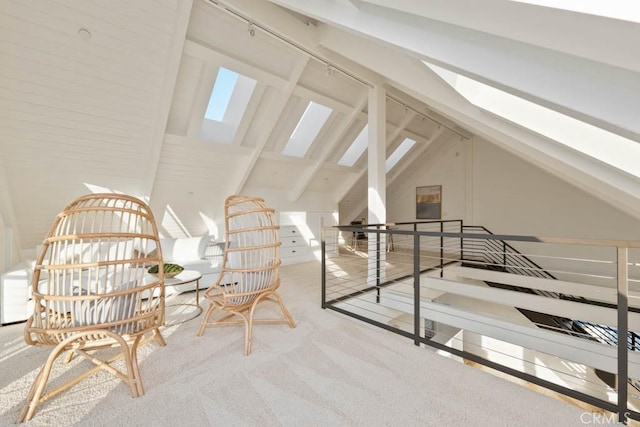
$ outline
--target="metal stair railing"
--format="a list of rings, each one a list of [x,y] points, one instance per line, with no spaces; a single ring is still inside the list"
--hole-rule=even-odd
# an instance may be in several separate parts
[[[518,250],[504,241],[497,240],[463,239],[463,249],[464,257],[462,263],[477,268],[484,268],[533,277],[547,278],[557,280],[557,278]],[[548,315],[553,326],[533,321],[538,326],[546,329],[553,330],[584,338],[591,339],[610,346],[617,346],[618,342],[616,328],[584,321]],[[613,304],[591,301],[585,298],[553,292],[508,286],[509,289],[518,290],[552,298],[571,300],[583,303],[610,307],[615,308]],[[640,351],[640,337],[634,331],[629,331],[627,335],[628,347],[630,351]],[[484,226],[469,226],[465,225],[462,232],[471,232],[475,234],[486,234],[493,235],[493,233]],[[507,287],[499,284],[490,284],[501,287]],[[567,321],[571,323],[571,328],[567,326]],[[472,256],[467,258],[471,252]]]

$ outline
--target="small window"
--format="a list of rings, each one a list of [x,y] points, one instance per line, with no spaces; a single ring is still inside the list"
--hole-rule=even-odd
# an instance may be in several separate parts
[[[368,125],[365,125],[364,127],[338,162],[339,165],[343,166],[352,167],[358,160],[362,155],[368,146]]]
[[[322,105],[313,102],[309,102],[308,106],[290,137],[282,152],[284,155],[302,158],[306,153],[322,128],[326,122],[332,111],[331,109]]]
[[[229,144],[233,143],[236,132],[253,94],[257,81],[253,79],[220,66],[204,117],[200,133],[200,137],[205,140],[223,144]]]
[[[409,138],[405,138],[401,144],[394,151],[387,159],[385,164],[387,173],[402,159],[415,144],[417,142],[414,140]]]
[[[209,101],[207,109],[205,113],[205,118],[211,120],[222,122],[226,112],[239,76],[239,74],[235,72],[222,67],[220,66],[216,79]]]
[[[634,141],[550,109],[538,104],[429,63],[421,61],[428,67],[437,74],[455,90],[473,104],[481,108],[528,129],[532,131],[631,174],[640,177],[640,167],[636,159],[640,158],[640,145]]]

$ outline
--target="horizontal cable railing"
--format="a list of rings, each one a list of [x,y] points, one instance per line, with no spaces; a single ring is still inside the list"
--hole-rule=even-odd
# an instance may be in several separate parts
[[[460,221],[427,221],[323,228],[322,250],[322,306],[412,339],[416,345],[424,344],[476,363],[482,364],[610,411],[640,419],[640,402],[630,401],[625,388],[615,389],[602,382],[593,372],[613,372],[625,378],[640,378],[640,355],[636,359],[640,318],[631,311],[640,307],[640,242],[603,241],[504,235],[496,235],[481,227],[467,227]],[[495,288],[482,285],[488,281],[501,286]],[[524,312],[532,319],[524,323]],[[627,337],[618,345],[618,336]]]
[[[472,239],[465,239],[463,250],[465,254],[472,253],[476,255],[470,264],[474,266],[500,270],[515,274],[534,277],[544,277],[556,279],[556,277],[544,269],[512,246],[503,241],[491,241]],[[548,320],[560,326],[565,325],[557,330],[561,332],[581,336],[588,339],[593,339],[612,346],[617,345],[617,332],[615,328],[574,319],[561,318],[554,316]],[[586,298],[539,290],[534,290],[533,293],[553,298],[576,300],[597,305],[612,305],[599,302],[590,301]],[[640,340],[636,332],[629,332],[627,340],[629,345],[629,350],[640,351],[640,347],[634,344]],[[494,234],[483,226],[463,226],[463,232]],[[548,327],[543,324],[539,327]],[[523,291],[529,290],[519,289]]]

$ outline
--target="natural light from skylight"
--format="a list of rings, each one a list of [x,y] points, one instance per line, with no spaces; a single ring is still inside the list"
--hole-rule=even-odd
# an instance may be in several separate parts
[[[517,2],[558,9],[611,18],[634,22],[640,22],[640,3],[636,0],[510,0]]]
[[[252,97],[257,81],[251,78],[225,68],[219,67],[204,117],[200,133],[200,137],[204,140],[225,144],[232,144],[237,130]]]
[[[387,173],[402,159],[414,145],[417,142],[414,140],[406,137],[403,141],[386,160],[385,167]]]
[[[357,161],[368,147],[368,124],[364,126],[364,127],[338,162],[339,165],[343,166],[352,167]]]
[[[513,95],[423,61],[423,63],[435,72],[458,92],[473,104],[488,111],[554,140],[585,154],[600,160],[635,176],[640,176],[640,148],[640,144],[610,132]]]
[[[331,109],[315,102],[309,102],[307,107],[296,127],[290,137],[282,152],[283,155],[301,158],[304,157],[307,151],[328,119],[332,111]]]
[[[216,79],[209,101],[205,114],[206,119],[222,122],[230,101],[239,76],[239,74],[235,72],[222,67],[220,66]]]

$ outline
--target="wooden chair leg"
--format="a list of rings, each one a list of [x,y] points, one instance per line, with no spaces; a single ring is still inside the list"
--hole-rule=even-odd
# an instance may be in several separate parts
[[[297,326],[296,325],[291,315],[286,308],[283,303],[281,296],[276,292],[274,292],[274,295],[277,300],[278,305],[279,305],[284,317],[291,328],[295,328]]]
[[[155,327],[153,331],[153,336],[156,340],[158,344],[159,345],[163,347],[164,346],[166,346],[166,343],[160,332],[158,327]]]
[[[66,364],[70,363],[73,359],[74,355],[74,352],[72,351],[68,351],[63,362],[65,364]]]
[[[130,359],[129,376],[134,383],[136,390],[135,397],[139,397],[144,395],[145,393],[140,373],[139,368],[137,357],[137,352],[140,342],[141,336],[137,336],[135,340],[131,346],[130,351]]]
[[[25,406],[22,411],[17,422],[20,423],[31,420],[35,413],[35,409],[40,402],[42,394],[48,381],[54,362],[62,353],[68,341],[64,341],[54,348],[47,359],[45,364],[39,373],[29,392]]]
[[[197,334],[197,336],[202,336],[212,313],[216,307],[212,304],[210,303],[209,307],[203,317],[199,328]]]
[[[247,320],[245,317],[245,356],[247,356],[251,353],[252,337],[253,318],[253,314],[252,312],[250,316]]]

